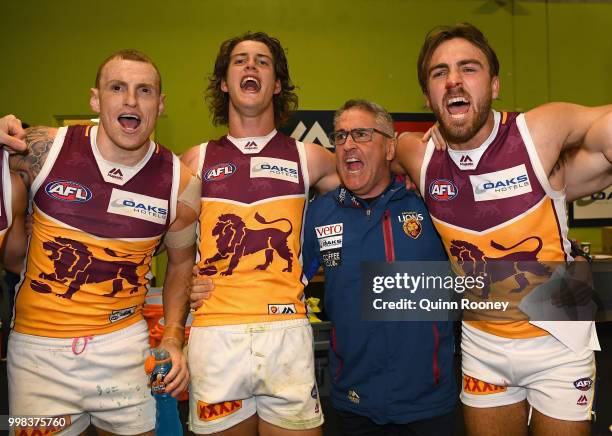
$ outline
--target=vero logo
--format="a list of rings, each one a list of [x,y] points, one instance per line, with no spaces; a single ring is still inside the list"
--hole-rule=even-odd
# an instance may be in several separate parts
[[[315,227],[315,230],[317,238],[322,238],[335,235],[341,235],[343,232],[343,223],[334,223],[336,224],[331,224],[319,227]]]

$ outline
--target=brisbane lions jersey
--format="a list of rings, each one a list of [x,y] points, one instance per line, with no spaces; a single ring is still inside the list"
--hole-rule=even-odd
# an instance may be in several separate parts
[[[489,322],[469,322],[475,327],[496,335],[511,338],[532,337],[546,335],[546,331],[524,321],[515,321],[521,318],[517,306],[519,301],[536,286],[548,279],[554,267],[544,262],[570,260],[564,192],[552,190],[525,122],[524,114],[501,112],[494,112],[494,128],[490,135],[480,147],[465,151],[454,150],[436,151],[432,141],[427,146],[420,177],[422,194],[451,261],[462,265],[464,271],[477,261],[485,269],[495,261],[517,262],[515,268],[506,274],[489,274],[491,288],[500,291],[499,299],[514,301],[513,321]],[[477,291],[471,298],[481,300],[493,297]]]
[[[196,313],[193,325],[202,326],[263,322],[305,317],[301,257],[302,228],[309,186],[304,144],[273,130],[267,137],[235,139],[226,137],[200,145],[199,173],[202,181],[201,201],[202,205],[199,221],[198,263],[200,274],[212,276],[216,289]]]
[[[30,208],[33,215],[33,230],[29,243],[26,271],[17,291],[14,324],[15,330],[22,333],[52,337],[73,337],[107,333],[123,328],[140,320],[151,261],[157,246],[175,216],[180,166],[178,158],[166,149],[152,142],[145,157],[136,166],[125,166],[106,161],[101,155],[96,144],[97,127],[73,126],[59,129],[42,169],[31,185]]]
[[[2,147],[0,147],[0,248],[2,248],[6,234],[12,223],[12,214],[11,199],[12,189],[10,173],[8,163],[8,152]]]

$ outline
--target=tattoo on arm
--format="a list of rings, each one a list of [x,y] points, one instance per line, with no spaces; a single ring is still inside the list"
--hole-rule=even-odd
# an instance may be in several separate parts
[[[51,128],[43,127],[33,127],[26,129],[26,134],[25,141],[27,145],[27,151],[21,154],[15,154],[10,157],[10,164],[11,170],[18,173],[22,178],[28,189],[35,178],[40,172],[45,161],[51,146],[54,140],[54,135]]]

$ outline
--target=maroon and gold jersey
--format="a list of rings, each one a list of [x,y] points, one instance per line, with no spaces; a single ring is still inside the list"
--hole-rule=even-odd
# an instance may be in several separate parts
[[[302,228],[308,191],[308,178],[304,145],[274,130],[269,136],[261,138],[237,139],[226,137],[200,145],[199,173],[202,180],[202,206],[199,222],[198,265],[201,274],[213,276],[215,291],[196,313],[193,325],[202,326],[262,322],[305,317],[301,257]]]
[[[0,147],[0,249],[3,245],[5,236],[12,223],[12,217],[11,198],[12,188],[9,168],[8,163],[8,152],[2,147]]]
[[[33,229],[29,243],[26,271],[17,291],[14,324],[15,330],[22,333],[52,337],[74,337],[112,332],[140,320],[152,257],[161,238],[175,217],[180,166],[178,158],[166,149],[152,142],[145,157],[136,166],[125,166],[105,161],[95,143],[97,127],[72,126],[59,129],[42,169],[33,182],[30,195],[30,207],[33,214]]]
[[[490,275],[490,279],[498,283],[490,283],[503,291],[503,299],[509,299],[517,303],[536,286],[547,280],[551,271],[546,262],[569,260],[569,247],[565,210],[565,194],[551,187],[527,128],[523,114],[494,112],[494,128],[488,139],[477,149],[464,151],[452,150],[436,151],[432,141],[427,147],[421,172],[421,190],[435,225],[443,241],[451,261],[463,267],[464,271],[476,262],[486,265],[496,261],[516,262],[517,268],[506,274]],[[548,333],[526,321],[480,322],[470,323],[480,329],[499,336],[514,338],[540,336]],[[471,298],[486,299],[488,295],[483,294]]]

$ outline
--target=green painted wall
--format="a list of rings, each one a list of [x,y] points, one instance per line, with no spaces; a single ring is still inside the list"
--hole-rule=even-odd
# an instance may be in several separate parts
[[[496,108],[525,110],[550,100],[566,100],[589,105],[612,103],[612,38],[608,35],[612,24],[612,3],[604,0],[583,2],[555,0],[504,1],[500,0],[311,0],[307,1],[273,0],[197,0],[169,2],[165,0],[100,1],[66,0],[22,0],[3,4],[0,44],[3,61],[0,70],[0,114],[11,112],[32,124],[55,124],[54,115],[89,114],[88,97],[98,65],[104,57],[120,48],[135,47],[155,58],[162,73],[167,102],[166,115],[158,122],[157,139],[178,152],[224,131],[212,127],[203,99],[207,75],[211,72],[218,47],[222,40],[248,30],[263,30],[279,38],[287,49],[293,80],[299,87],[301,109],[334,109],[350,96],[374,99],[392,111],[423,112],[423,99],[417,83],[415,65],[420,45],[427,31],[436,25],[470,21],[482,29],[496,49],[501,62],[501,95]],[[597,229],[587,234],[596,248],[599,243]]]
[[[472,0],[311,0],[307,2],[272,0],[179,1],[172,3],[160,0],[106,1],[102,2],[67,0],[56,2],[45,0],[23,0],[3,4],[0,37],[3,59],[0,71],[0,113],[14,112],[31,123],[54,124],[53,115],[90,113],[88,95],[98,65],[105,56],[120,48],[135,47],[151,55],[159,64],[168,98],[166,115],[159,122],[157,133],[162,142],[179,151],[224,131],[211,127],[203,98],[207,75],[211,72],[217,49],[222,40],[247,30],[264,30],[280,38],[287,49],[293,79],[300,89],[301,109],[328,109],[337,107],[348,97],[359,96],[376,100],[392,111],[423,111],[423,100],[416,80],[415,65],[418,50],[426,32],[437,24],[470,21],[482,28],[496,48],[502,64],[502,92],[497,108],[525,110],[549,100],[560,99],[591,105],[609,103],[612,99],[612,83],[608,78],[612,69],[612,39],[607,31],[612,27],[612,5],[610,1],[591,2]]]

